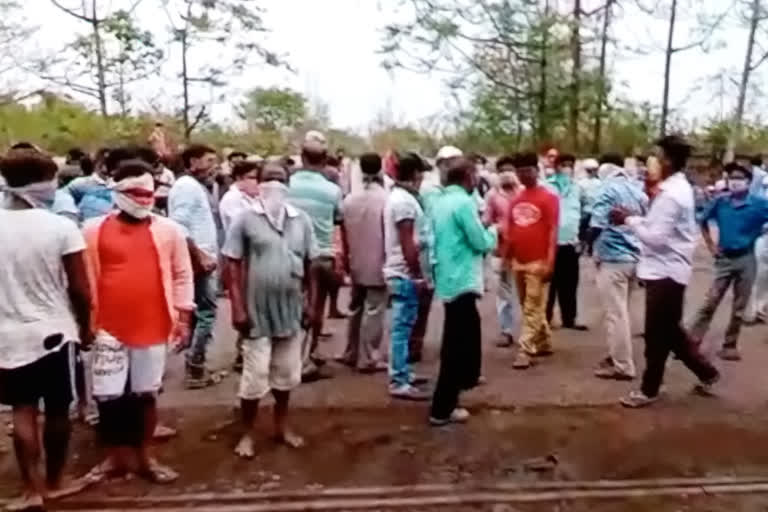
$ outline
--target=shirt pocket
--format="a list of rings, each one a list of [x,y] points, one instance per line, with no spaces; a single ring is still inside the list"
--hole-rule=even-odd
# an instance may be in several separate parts
[[[300,254],[292,250],[288,250],[289,262],[289,269],[291,277],[298,279],[304,279],[304,261]]]

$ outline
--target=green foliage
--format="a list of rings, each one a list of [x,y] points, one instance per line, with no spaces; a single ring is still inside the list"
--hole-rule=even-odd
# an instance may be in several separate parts
[[[256,130],[278,131],[282,129],[294,129],[306,120],[308,112],[307,101],[302,94],[284,88],[256,88],[246,93],[245,98],[237,110],[238,116],[248,123],[249,129]]]

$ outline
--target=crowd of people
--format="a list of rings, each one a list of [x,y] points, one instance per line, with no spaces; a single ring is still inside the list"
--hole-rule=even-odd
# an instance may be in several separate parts
[[[231,302],[231,324],[238,334],[237,361],[242,436],[234,452],[243,459],[255,457],[254,433],[260,400],[273,395],[275,441],[299,448],[305,441],[287,424],[291,391],[301,384],[334,377],[320,349],[326,315],[346,317],[338,304],[339,290],[347,279],[351,286],[346,348],[337,361],[363,374],[387,372],[389,394],[393,399],[431,401],[428,423],[436,427],[468,421],[471,413],[460,406],[460,394],[483,383],[481,322],[477,304],[491,283],[495,286],[500,346],[514,348],[509,367],[524,371],[555,352],[551,325],[557,304],[562,328],[583,331],[589,328],[578,320],[580,258],[593,258],[603,315],[606,356],[593,370],[597,379],[632,380],[637,377],[630,324],[630,295],[640,284],[646,289],[645,366],[640,387],[620,400],[625,407],[644,407],[658,400],[667,359],[671,352],[697,376],[697,392],[711,394],[720,374],[699,348],[715,311],[732,284],[734,305],[720,357],[731,362],[739,359],[738,338],[742,323],[766,321],[768,298],[766,174],[759,158],[750,166],[728,163],[723,180],[709,188],[694,185],[686,170],[692,147],[679,135],[660,138],[654,158],[627,161],[616,153],[582,161],[553,149],[498,157],[491,171],[485,158],[446,145],[432,162],[412,151],[361,155],[354,166],[342,152],[332,155],[322,132],[306,133],[299,158],[260,158],[233,151],[222,165],[216,149],[195,143],[182,150],[178,172],[170,171],[167,159],[149,147],[127,146],[101,149],[92,157],[74,149],[63,166],[29,143],[16,144],[0,161],[3,197],[0,232],[0,403],[12,407],[14,445],[25,491],[13,510],[42,507],[44,502],[112,476],[134,472],[156,483],[172,483],[179,475],[152,456],[151,443],[159,431],[157,403],[169,352],[186,351],[184,387],[199,390],[220,381],[207,365],[220,299]],[[64,481],[73,401],[83,416],[91,396],[95,401],[105,460],[75,484]],[[714,283],[692,321],[683,324],[683,307],[699,230],[714,259]],[[421,360],[430,312],[436,300],[445,308],[438,375],[434,381],[415,373],[413,365]],[[39,401],[45,403],[42,436],[38,430]]]

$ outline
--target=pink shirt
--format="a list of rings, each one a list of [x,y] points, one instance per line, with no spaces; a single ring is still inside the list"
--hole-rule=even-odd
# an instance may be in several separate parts
[[[366,286],[384,286],[383,266],[385,261],[384,228],[383,213],[386,205],[388,194],[384,187],[376,183],[369,183],[362,190],[350,194],[344,201],[343,209],[344,213],[344,227],[348,241],[351,277],[354,284]]]
[[[517,196],[517,191],[511,193],[511,194],[501,190],[493,189],[487,194],[486,201],[485,221],[495,225],[499,225],[507,219],[508,215],[509,205],[512,199]]]

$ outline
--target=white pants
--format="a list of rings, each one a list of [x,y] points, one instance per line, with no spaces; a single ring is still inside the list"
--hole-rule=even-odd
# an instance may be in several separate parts
[[[633,356],[629,307],[630,295],[635,282],[636,263],[602,263],[597,273],[596,280],[604,311],[604,323],[607,343],[610,356],[616,369],[623,374],[634,377],[636,372]]]
[[[126,392],[141,394],[156,393],[160,390],[165,369],[167,348],[166,344],[161,344],[144,347],[133,347],[127,346],[108,333],[102,330],[96,334],[92,356],[93,394],[98,401],[115,399],[126,394]]]
[[[768,235],[763,235],[757,241],[755,247],[755,252],[757,267],[755,280],[745,316],[745,320],[749,321],[753,321],[759,318],[764,320],[768,320]]]

